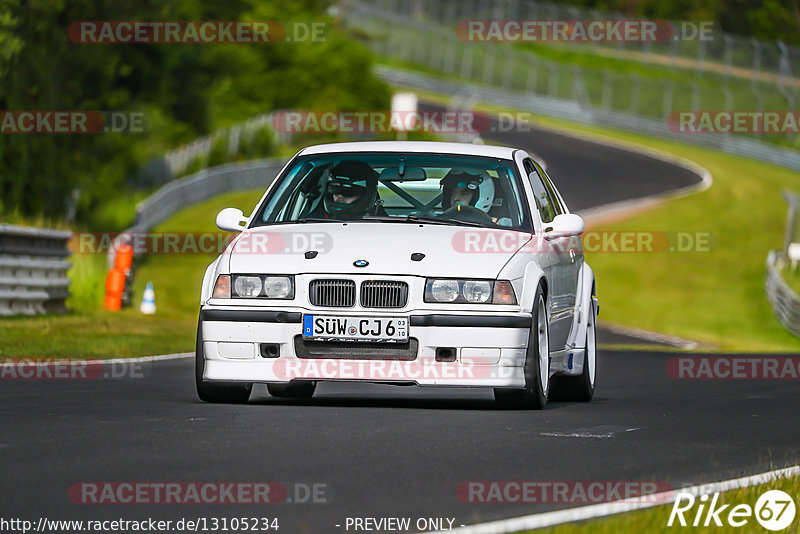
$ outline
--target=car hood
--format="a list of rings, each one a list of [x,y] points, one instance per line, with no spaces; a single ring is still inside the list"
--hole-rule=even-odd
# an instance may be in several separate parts
[[[230,273],[265,273],[288,274],[323,273],[386,274],[447,277],[495,278],[511,257],[532,237],[528,234],[500,229],[487,229],[470,227],[404,223],[357,222],[345,223],[336,222],[277,225],[248,229],[235,239],[230,249],[229,263]],[[412,260],[412,254],[425,254],[421,260]],[[317,251],[316,257],[306,258],[308,251]],[[358,267],[354,262],[366,262],[366,266]]]

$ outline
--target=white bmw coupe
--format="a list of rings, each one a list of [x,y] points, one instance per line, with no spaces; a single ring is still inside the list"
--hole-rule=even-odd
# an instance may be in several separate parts
[[[248,218],[235,208],[223,209],[215,219],[219,228],[240,233],[206,271],[202,287],[196,351],[196,386],[202,401],[238,403],[248,401],[253,383],[266,383],[270,394],[280,397],[311,398],[319,381],[362,381],[386,384],[493,388],[496,401],[505,407],[544,408],[549,398],[590,401],[595,389],[596,359],[595,322],[598,310],[593,270],[584,262],[580,235],[585,230],[582,218],[569,212],[559,192],[541,165],[523,150],[496,146],[430,142],[355,142],[306,147],[287,163]]]

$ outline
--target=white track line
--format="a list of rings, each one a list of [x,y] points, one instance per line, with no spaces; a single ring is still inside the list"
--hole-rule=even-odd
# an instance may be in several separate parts
[[[700,345],[696,342],[672,336],[653,332],[637,328],[617,325],[602,322],[597,325],[600,328],[609,332],[637,338],[647,341],[677,347],[686,350],[693,350]]]
[[[0,367],[7,365],[13,366],[22,364],[33,366],[50,366],[56,363],[66,365],[87,365],[110,364],[121,364],[137,362],[150,362],[172,360],[190,358],[195,356],[194,352],[188,353],[180,353],[161,355],[138,357],[107,359],[101,359],[83,360],[77,359],[71,360],[55,359],[51,360],[43,359],[28,359],[24,358],[16,359],[7,359],[0,361]]]
[[[771,482],[780,478],[790,478],[800,475],[800,466],[796,465],[791,467],[769,471],[755,475],[683,488],[651,495],[644,501],[618,501],[596,504],[570,509],[523,516],[457,528],[446,532],[461,534],[503,534],[552,526],[571,522],[580,521],[648,508],[674,502],[677,494],[681,492],[697,496],[710,493],[728,491]]]

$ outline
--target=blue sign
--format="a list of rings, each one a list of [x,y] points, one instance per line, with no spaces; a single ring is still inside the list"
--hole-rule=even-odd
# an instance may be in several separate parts
[[[303,315],[303,336],[312,336],[313,328],[313,321],[314,315]]]

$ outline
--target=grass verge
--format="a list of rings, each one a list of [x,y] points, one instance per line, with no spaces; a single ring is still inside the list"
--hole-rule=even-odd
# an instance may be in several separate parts
[[[755,517],[750,517],[746,525],[737,527],[727,524],[727,514],[736,505],[745,504],[755,509],[758,498],[768,490],[782,490],[796,499],[800,492],[800,477],[779,479],[769,483],[720,493],[717,509],[726,504],[730,506],[719,515],[723,526],[715,526],[711,520],[708,527],[692,525],[700,503],[699,499],[695,501],[695,505],[684,514],[688,527],[680,526],[676,518],[671,527],[667,526],[672,508],[672,503],[650,508],[611,516],[535,530],[540,534],[603,534],[655,532],[685,532],[689,531],[693,534],[731,534],[745,532],[769,532],[758,523]],[[799,532],[797,515],[794,521],[781,533]],[[708,507],[707,502],[698,525],[704,524]]]

